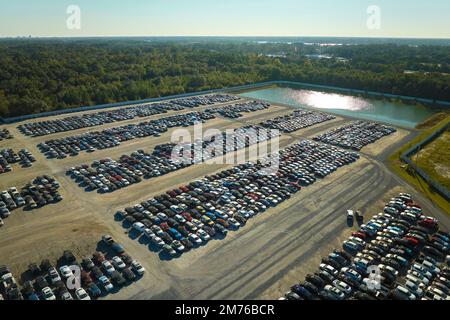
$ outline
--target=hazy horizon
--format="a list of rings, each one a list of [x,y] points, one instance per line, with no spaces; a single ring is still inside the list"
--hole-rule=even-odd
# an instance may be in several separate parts
[[[125,3],[117,0],[101,0],[93,1],[81,0],[69,1],[43,0],[39,1],[19,0],[12,2],[0,0],[0,37],[143,37],[312,37],[442,39],[450,39],[450,2],[446,0],[434,0],[426,2],[421,0],[376,1],[356,0],[335,1],[331,0],[318,0],[313,2],[304,0],[214,0],[187,0],[154,0],[150,1],[134,0]],[[80,12],[79,27],[70,29],[66,22],[77,10]],[[75,5],[77,9],[73,11],[71,5]]]

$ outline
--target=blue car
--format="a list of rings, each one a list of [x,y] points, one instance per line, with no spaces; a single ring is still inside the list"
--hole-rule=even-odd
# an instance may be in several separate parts
[[[28,300],[36,301],[40,300],[37,294],[36,293],[32,293],[32,294],[28,296]]]
[[[214,213],[217,218],[225,220],[228,219],[226,218],[228,217],[223,214],[219,212],[215,211]]]
[[[206,215],[207,216],[212,220],[215,221],[217,218],[215,214],[211,212],[207,212]]]
[[[116,252],[117,254],[121,254],[125,252],[124,248],[123,247],[123,246],[116,242],[114,242],[111,246],[111,247],[115,253]]]
[[[95,298],[100,297],[102,293],[100,289],[95,283],[91,283],[88,288],[88,292],[90,296],[90,297]]]
[[[170,235],[177,240],[179,240],[179,241],[183,239],[183,237],[176,229],[172,228],[170,228],[169,231]]]

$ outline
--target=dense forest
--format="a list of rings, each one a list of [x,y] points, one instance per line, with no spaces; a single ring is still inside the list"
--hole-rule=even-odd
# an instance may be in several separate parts
[[[273,80],[288,80],[376,91],[450,101],[450,46],[377,44],[325,46],[319,44],[254,42],[250,41],[151,41],[123,39],[62,39],[56,40],[0,40],[0,116],[7,117],[75,107],[154,97]],[[314,58],[324,54],[327,58]]]

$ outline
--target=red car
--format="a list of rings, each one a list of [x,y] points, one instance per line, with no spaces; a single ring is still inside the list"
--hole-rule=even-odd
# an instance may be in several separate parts
[[[433,229],[437,228],[438,226],[436,221],[432,219],[424,219],[426,220],[419,221],[418,224],[423,227]]]
[[[367,236],[364,232],[353,232],[352,235],[354,237],[361,238],[359,239],[366,240]]]
[[[170,227],[165,221],[163,224],[162,222],[160,226],[162,230],[167,231],[171,228]]]
[[[419,241],[416,239],[412,237],[406,237],[403,239],[407,241],[414,246],[418,246],[419,245]]]
[[[182,187],[178,188],[184,192],[188,192],[191,190],[186,186],[180,186]]]
[[[189,213],[185,212],[181,213],[181,215],[188,221],[192,221],[193,218],[192,217]]]

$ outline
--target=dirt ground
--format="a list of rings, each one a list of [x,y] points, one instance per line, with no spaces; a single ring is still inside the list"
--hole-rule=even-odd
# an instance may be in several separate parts
[[[61,184],[62,202],[32,211],[15,210],[0,229],[0,265],[5,264],[11,268],[18,279],[27,268],[28,264],[47,258],[55,262],[65,250],[72,250],[80,259],[94,252],[101,235],[107,233],[123,244],[129,254],[141,262],[148,273],[138,282],[107,298],[114,299],[276,299],[307,273],[313,271],[322,257],[338,246],[341,240],[350,232],[345,225],[345,213],[348,208],[358,208],[369,214],[376,213],[394,190],[405,190],[414,193],[408,186],[392,176],[381,161],[372,157],[385,149],[387,145],[394,146],[404,142],[405,137],[400,133],[379,141],[363,151],[364,156],[357,162],[339,170],[325,179],[306,188],[279,207],[271,209],[255,218],[237,232],[232,232],[225,240],[215,240],[174,260],[164,260],[149,249],[145,242],[134,239],[114,218],[115,212],[127,206],[135,204],[167,190],[231,166],[226,164],[220,165],[201,164],[133,185],[110,194],[101,195],[95,192],[85,192],[65,173],[68,168],[107,157],[115,158],[139,149],[150,150],[157,144],[169,142],[174,128],[159,137],[149,137],[125,142],[119,147],[88,153],[82,153],[77,157],[48,160],[37,150],[37,144],[50,138],[66,136],[94,130],[91,128],[36,138],[26,137],[18,132],[15,124],[6,126],[14,135],[14,140],[0,141],[0,148],[29,149],[38,160],[31,168],[24,168],[14,165],[12,172],[0,175],[0,191],[13,186],[20,187],[38,175],[47,174],[55,176]],[[253,124],[293,111],[285,106],[274,106],[266,110],[248,114],[237,120],[219,118],[205,122],[204,129],[214,128],[221,130],[236,128],[249,123]],[[333,127],[339,126],[351,120],[339,118],[280,137],[280,149],[303,138],[309,138]],[[436,208],[425,199],[421,199],[431,215],[439,213]],[[95,130],[111,126],[95,126]],[[141,122],[142,117],[129,122]]]

